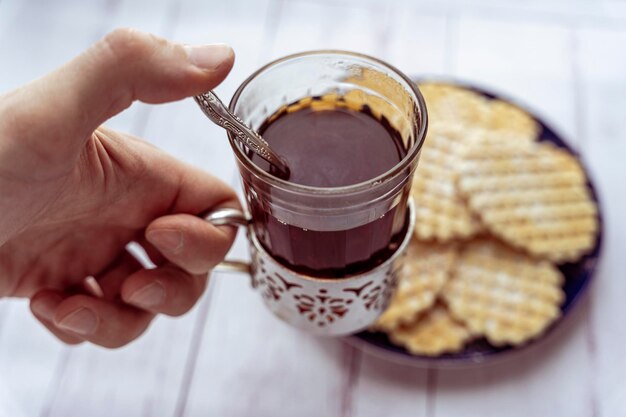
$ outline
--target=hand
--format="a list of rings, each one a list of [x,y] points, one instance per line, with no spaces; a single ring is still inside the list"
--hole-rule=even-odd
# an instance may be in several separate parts
[[[67,343],[91,342],[107,347],[117,347],[132,341],[146,329],[155,314],[180,315],[189,310],[201,295],[206,285],[207,273],[224,257],[235,237],[235,229],[228,227],[215,227],[194,215],[219,206],[239,207],[235,193],[225,184],[208,174],[178,161],[140,139],[100,126],[104,121],[130,106],[134,99],[149,103],[161,103],[181,99],[213,88],[222,81],[232,67],[234,56],[230,48],[222,45],[185,47],[133,30],[114,31],[64,67],[26,86],[0,97],[0,272],[0,296],[30,297],[32,312],[50,331]],[[157,267],[145,270],[125,248],[131,240],[141,244]],[[76,292],[86,276],[94,276],[104,291],[102,299]]]

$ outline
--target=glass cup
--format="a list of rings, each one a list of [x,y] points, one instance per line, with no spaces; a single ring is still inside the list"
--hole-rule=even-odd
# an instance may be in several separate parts
[[[250,152],[229,132],[229,137],[242,179],[249,217],[223,210],[209,215],[206,219],[221,224],[248,223],[251,260],[252,285],[259,291],[272,311],[290,323],[315,333],[327,335],[339,335],[355,332],[373,323],[386,306],[401,264],[401,254],[411,237],[414,215],[409,199],[411,183],[427,128],[427,116],[424,101],[416,85],[398,70],[380,60],[356,53],[329,50],[307,52],[288,56],[267,64],[252,75],[239,87],[229,105],[231,111],[254,129],[258,129],[271,116],[289,104],[311,97],[330,103],[339,101],[352,108],[367,108],[376,118],[389,124],[400,134],[405,155],[393,168],[379,176],[358,184],[331,188],[312,187],[289,182],[276,177],[252,162]]]

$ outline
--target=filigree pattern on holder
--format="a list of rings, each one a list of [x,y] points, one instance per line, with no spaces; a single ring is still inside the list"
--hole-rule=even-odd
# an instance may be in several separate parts
[[[386,307],[391,297],[398,276],[402,270],[402,262],[392,262],[385,268],[381,268],[355,278],[332,280],[309,277],[305,279],[283,267],[270,257],[266,256],[259,248],[253,247],[251,251],[254,268],[252,280],[253,284],[271,310],[281,318],[299,327],[323,334],[334,335],[347,334],[354,328],[362,328],[375,319]]]
[[[281,302],[287,302],[282,300],[287,293],[292,293],[295,310],[309,321],[320,327],[328,326],[347,315],[357,300],[361,303],[366,310],[382,310],[388,302],[398,274],[398,267],[386,272],[383,282],[376,285],[372,279],[359,286],[340,289],[343,296],[337,296],[337,290],[326,288],[318,288],[316,294],[309,294],[303,285],[290,281],[278,272],[267,271],[264,260],[259,258],[257,267],[253,279],[253,284],[257,286],[266,302],[276,303]]]
[[[255,281],[256,285],[262,287],[261,290],[262,295],[266,301],[279,301],[284,294],[289,292],[295,288],[302,288],[301,284],[291,282],[278,273],[268,274],[263,266],[261,266],[260,270],[255,274],[257,277]]]
[[[300,294],[294,294],[293,298],[296,302],[296,306],[300,314],[304,315],[308,320],[316,323],[319,327],[323,327],[328,324],[332,324],[335,320],[342,318],[349,310],[349,306],[354,300],[347,298],[340,298],[329,295],[328,290],[323,288],[318,290],[317,294],[313,296],[302,293]]]

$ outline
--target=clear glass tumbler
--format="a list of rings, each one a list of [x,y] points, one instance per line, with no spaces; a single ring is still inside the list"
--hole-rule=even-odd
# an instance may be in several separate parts
[[[389,258],[397,249],[407,233],[408,217],[407,208],[411,183],[427,128],[427,115],[424,101],[415,83],[392,66],[374,58],[350,52],[326,50],[291,55],[267,64],[249,77],[237,90],[230,104],[230,109],[255,130],[282,107],[308,97],[335,97],[357,106],[365,106],[380,120],[385,119],[401,136],[405,154],[400,162],[384,174],[358,184],[332,188],[313,187],[288,182],[271,175],[251,160],[249,152],[229,133],[230,142],[236,156],[252,221],[252,232],[267,252],[289,270],[314,277],[339,279],[354,276],[375,268]]]

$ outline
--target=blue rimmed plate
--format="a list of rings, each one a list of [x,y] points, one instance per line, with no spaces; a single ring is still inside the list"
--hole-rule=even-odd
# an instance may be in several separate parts
[[[495,347],[491,345],[484,339],[478,339],[468,344],[463,351],[452,354],[446,354],[435,357],[413,355],[403,348],[392,344],[384,333],[376,332],[362,332],[346,339],[347,342],[366,352],[385,359],[412,366],[423,367],[462,368],[499,361],[526,350],[530,346],[538,344],[548,334],[563,322],[588,289],[594,275],[601,251],[603,232],[603,222],[602,209],[596,190],[587,170],[583,167],[587,176],[588,184],[593,199],[598,206],[599,230],[593,250],[576,262],[563,264],[558,267],[566,278],[563,289],[566,297],[561,309],[562,315],[542,336],[522,346],[516,347]],[[557,133],[525,106],[521,105],[515,101],[472,84],[444,79],[419,79],[419,82],[440,82],[465,88],[492,99],[497,99],[511,103],[523,109],[535,119],[540,126],[540,141],[548,141],[566,150],[579,159],[578,155]]]

